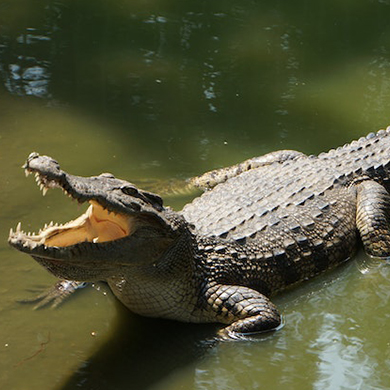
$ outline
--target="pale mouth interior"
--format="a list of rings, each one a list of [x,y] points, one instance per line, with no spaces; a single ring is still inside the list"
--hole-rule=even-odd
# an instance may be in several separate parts
[[[77,244],[83,242],[88,242],[99,243],[116,240],[132,234],[134,229],[134,217],[110,212],[103,208],[100,204],[95,201],[89,201],[90,205],[86,212],[76,219],[65,224],[46,227],[37,234],[32,235],[28,234],[26,238],[38,244],[43,244],[48,247],[65,247]]]

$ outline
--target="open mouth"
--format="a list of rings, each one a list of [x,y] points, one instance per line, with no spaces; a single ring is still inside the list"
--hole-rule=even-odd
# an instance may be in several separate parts
[[[123,214],[111,211],[101,205],[98,201],[93,199],[85,200],[75,196],[69,192],[56,180],[52,180],[44,175],[29,168],[25,167],[26,176],[35,173],[37,183],[45,195],[49,188],[60,188],[69,196],[76,199],[81,203],[87,201],[90,205],[85,213],[75,219],[64,224],[47,224],[37,233],[27,233],[22,231],[20,221],[15,230],[11,229],[9,237],[10,244],[23,251],[28,252],[39,247],[42,249],[68,247],[87,242],[98,244],[109,242],[123,238],[132,234],[135,228],[136,216],[132,215]]]
[[[47,247],[65,247],[84,242],[103,243],[101,242],[113,241],[127,236],[131,234],[131,217],[110,212],[105,209],[95,201],[89,201],[90,205],[86,212],[74,220],[59,225],[52,222],[40,230],[38,234],[34,233],[26,233],[21,230],[21,224],[19,221],[15,233],[12,228],[10,232],[10,237],[23,243],[23,246],[33,248],[39,245],[43,245]]]

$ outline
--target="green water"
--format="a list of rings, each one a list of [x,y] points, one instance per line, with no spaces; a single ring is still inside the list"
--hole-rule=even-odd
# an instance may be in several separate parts
[[[284,316],[285,327],[256,341],[211,345],[206,342],[215,330],[213,326],[191,325],[136,317],[117,303],[104,285],[87,288],[56,310],[46,309],[35,311],[19,302],[56,281],[30,258],[9,248],[6,242],[9,229],[21,221],[24,230],[36,230],[51,220],[62,222],[73,218],[82,211],[59,192],[52,191],[43,199],[32,178],[26,179],[20,167],[32,150],[55,157],[67,171],[84,176],[108,171],[137,183],[181,179],[277,149],[288,148],[315,154],[390,124],[390,0],[313,2],[305,0],[285,2],[244,0],[204,1],[137,0],[95,1],[2,0],[0,4],[0,259],[0,389],[157,389],[161,390],[192,389],[390,389],[390,336],[389,331],[390,267],[370,264],[361,252],[347,265],[274,299]],[[192,198],[188,196],[166,197],[166,203],[178,209]]]

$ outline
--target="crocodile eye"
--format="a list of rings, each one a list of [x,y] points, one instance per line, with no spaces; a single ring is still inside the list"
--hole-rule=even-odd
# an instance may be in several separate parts
[[[121,186],[121,191],[125,194],[131,196],[137,196],[139,193],[137,189],[133,187],[129,186],[123,186],[122,188]]]

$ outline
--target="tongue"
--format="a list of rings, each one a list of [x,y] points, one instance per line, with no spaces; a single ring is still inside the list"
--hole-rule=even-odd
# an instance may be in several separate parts
[[[109,241],[117,239],[124,237],[129,234],[129,218],[118,214],[110,213],[102,208],[97,202],[91,200],[92,209],[89,217],[89,221],[97,239],[94,240],[94,242],[100,242]]]
[[[103,220],[97,221],[96,219],[96,223],[93,223],[95,232],[97,237],[92,242],[102,242],[115,240],[126,236],[126,232],[119,226],[112,222],[107,220]]]

